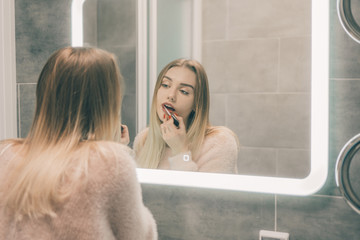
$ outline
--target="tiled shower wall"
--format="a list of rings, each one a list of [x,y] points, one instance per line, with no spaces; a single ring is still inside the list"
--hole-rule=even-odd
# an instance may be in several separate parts
[[[240,140],[241,148],[238,164],[239,173],[254,175],[305,178],[310,172],[310,132],[311,32],[311,0],[260,0],[250,1],[228,0],[203,0],[203,53],[202,60],[208,74],[211,93],[211,122],[216,125],[226,125],[236,133]]]
[[[360,132],[360,111],[358,111],[360,99],[360,45],[351,40],[345,33],[337,19],[335,1],[331,1],[330,76],[330,140],[329,172],[328,179],[325,185],[317,194],[306,197],[296,197],[280,195],[265,194],[160,186],[143,184],[143,195],[145,203],[153,213],[158,224],[159,235],[161,240],[194,240],[213,239],[230,240],[239,239],[243,240],[258,239],[258,234],[260,229],[290,232],[290,240],[319,240],[357,239],[360,234],[360,216],[353,211],[339,195],[334,179],[334,167],[337,155],[348,139]],[[55,50],[70,43],[70,0],[57,1],[53,0],[16,0],[16,44],[19,123],[19,132],[22,137],[27,133],[34,109],[34,90],[38,74],[49,55]],[[258,0],[244,2],[244,8],[253,2],[260,4],[269,4],[275,8],[280,5],[285,3],[280,0],[258,1]],[[229,0],[228,4],[236,4],[237,0]],[[353,171],[360,172],[360,168]],[[288,9],[295,6],[290,5]]]

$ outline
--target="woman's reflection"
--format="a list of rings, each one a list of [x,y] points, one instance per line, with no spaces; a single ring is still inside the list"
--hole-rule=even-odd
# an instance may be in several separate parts
[[[151,168],[190,171],[226,173],[237,173],[237,159],[239,148],[238,140],[235,134],[229,129],[223,126],[211,126],[209,122],[209,91],[207,75],[202,65],[198,62],[194,60],[179,59],[171,62],[163,68],[159,75],[155,86],[150,115],[150,122],[149,127],[139,133],[134,140],[134,148],[136,155],[138,166],[142,168]]]

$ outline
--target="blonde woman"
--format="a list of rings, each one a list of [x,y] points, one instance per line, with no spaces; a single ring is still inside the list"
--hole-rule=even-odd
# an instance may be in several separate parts
[[[149,127],[140,132],[136,137],[134,141],[134,149],[136,154],[136,158],[139,167],[144,168],[162,169],[222,173],[237,173],[237,159],[239,147],[238,140],[235,134],[228,128],[221,126],[211,126],[209,122],[209,91],[207,75],[202,65],[194,60],[178,59],[171,62],[163,68],[159,75],[156,83],[151,107]]]
[[[156,225],[152,215],[142,202],[141,189],[136,177],[135,162],[129,154],[129,149],[126,145],[116,142],[129,143],[129,138],[126,126],[120,127],[120,112],[122,96],[122,78],[114,56],[106,51],[94,48],[78,48],[66,47],[55,52],[48,60],[39,77],[36,92],[36,112],[31,129],[26,139],[5,140],[0,143],[0,239],[139,239],[157,239]]]

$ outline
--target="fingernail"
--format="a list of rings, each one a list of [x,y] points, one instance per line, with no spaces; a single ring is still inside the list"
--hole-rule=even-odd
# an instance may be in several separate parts
[[[165,113],[163,117],[165,120]]]

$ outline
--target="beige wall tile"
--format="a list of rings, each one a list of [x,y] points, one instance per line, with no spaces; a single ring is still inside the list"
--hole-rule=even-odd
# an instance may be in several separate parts
[[[210,84],[210,89],[212,93],[216,93],[257,92],[271,92],[277,90],[278,58],[278,40],[272,40],[252,39],[254,40],[234,41],[225,41],[207,42],[203,44],[203,63],[208,75]]]
[[[311,154],[310,150],[292,149],[279,149],[277,156],[277,172],[276,176],[280,177],[303,178],[307,177],[309,174],[311,169],[310,154]]]
[[[241,147],[239,152],[238,165],[238,170],[239,174],[249,175],[264,176],[276,176],[276,166],[277,158],[276,149],[270,148],[253,148]],[[241,141],[239,145],[242,145]]]
[[[280,40],[280,53],[279,76],[279,91],[284,92],[311,92],[311,37],[298,37],[296,38],[284,38]]]
[[[236,102],[236,107],[227,113],[228,125],[238,136],[241,143],[245,146],[250,147],[305,148],[310,148],[310,100],[308,94],[234,94],[229,96],[229,102]]]
[[[304,36],[311,34],[311,0],[255,0],[249,1],[229,0],[229,38],[232,39],[246,38],[281,37]]]
[[[210,94],[210,123],[213,125],[226,125],[226,114],[228,102],[227,101],[227,95],[225,94]]]

